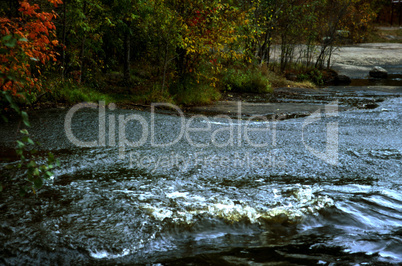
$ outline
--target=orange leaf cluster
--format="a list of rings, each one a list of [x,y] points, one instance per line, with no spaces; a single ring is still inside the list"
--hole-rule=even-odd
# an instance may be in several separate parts
[[[41,12],[40,8],[37,4],[31,5],[28,0],[20,1],[20,6],[19,10],[23,16],[11,19],[5,18],[0,18],[0,38],[11,35],[17,40],[16,45],[12,46],[8,45],[4,42],[0,40],[0,47],[3,51],[0,55],[0,70],[3,74],[3,78],[0,77],[0,83],[1,89],[10,91],[15,95],[22,91],[26,91],[30,92],[33,87],[40,91],[41,85],[36,77],[31,74],[31,63],[38,62],[43,65],[51,60],[55,62],[57,53],[54,50],[54,46],[58,45],[55,33],[56,28],[52,21],[56,17],[56,13]],[[49,0],[53,5],[62,4],[61,0]],[[39,67],[37,64],[38,74],[40,75]]]

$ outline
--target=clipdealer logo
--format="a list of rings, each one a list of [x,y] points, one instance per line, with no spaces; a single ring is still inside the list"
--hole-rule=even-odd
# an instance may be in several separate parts
[[[166,103],[152,103],[151,108],[150,117],[147,121],[141,114],[121,114],[117,116],[112,112],[116,109],[116,105],[112,103],[106,106],[104,101],[100,101],[99,104],[93,103],[81,103],[77,104],[70,109],[66,115],[65,120],[64,127],[66,135],[70,142],[79,147],[118,147],[118,158],[122,160],[126,157],[126,149],[140,147],[147,144],[155,148],[165,148],[173,146],[183,139],[192,147],[197,148],[202,148],[213,146],[220,148],[225,147],[241,147],[244,143],[254,148],[276,148],[277,128],[278,119],[269,121],[266,116],[252,116],[247,120],[242,119],[241,102],[237,102],[237,119],[233,119],[226,115],[218,115],[211,118],[203,115],[196,115],[186,118],[182,110],[178,107],[172,104]],[[333,165],[337,165],[338,161],[338,125],[336,121],[327,125],[327,147],[325,152],[321,152],[307,145],[305,141],[304,132],[305,127],[321,119],[321,110],[318,110],[304,121],[302,128],[302,141],[307,150],[320,159],[329,164]],[[86,108],[93,109],[98,109],[98,136],[97,140],[85,141],[81,140],[74,135],[73,128],[73,117],[79,111]],[[173,140],[162,142],[158,139],[157,125],[155,113],[157,107],[165,107],[175,111],[179,117],[178,133]],[[338,105],[337,101],[325,106],[326,117],[337,116]],[[134,141],[127,137],[127,129],[132,123],[136,123],[135,131],[140,133],[140,137]],[[193,139],[196,133],[201,133],[210,134],[210,139],[202,144]],[[215,129],[211,127],[216,119],[227,120],[226,124]],[[264,136],[266,141],[255,141],[251,136],[254,132],[258,132],[260,136]],[[140,162],[146,162],[148,158],[141,158],[137,151],[134,156],[130,153],[130,162],[135,157]],[[203,126],[194,127],[195,120],[203,121]],[[281,166],[285,167],[285,162],[284,158],[279,158]],[[223,133],[228,137],[223,140],[218,137]],[[273,156],[272,151],[268,151],[271,159]],[[258,126],[255,126],[255,120],[259,120]],[[223,165],[221,160],[218,164]]]
[[[339,155],[339,125],[338,121],[326,123],[326,132],[325,151],[320,151],[306,144],[304,131],[305,127],[316,122],[320,121],[323,117],[330,118],[339,116],[338,109],[339,102],[336,100],[324,106],[324,117],[322,114],[322,109],[319,109],[305,119],[302,126],[302,140],[305,147],[309,152],[318,158],[327,163],[334,166],[337,166],[339,162],[338,153]]]

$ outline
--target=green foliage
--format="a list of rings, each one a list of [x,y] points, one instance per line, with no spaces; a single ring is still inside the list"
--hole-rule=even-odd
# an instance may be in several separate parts
[[[128,96],[127,98],[127,95],[123,101],[124,102],[136,102],[144,104],[150,104],[156,102],[161,102],[172,103],[174,102],[171,96],[167,90],[162,91],[161,86],[161,85],[157,83],[158,84],[153,84],[149,89],[144,91],[141,93]]]
[[[324,85],[323,74],[321,70],[317,69],[313,69],[306,71],[297,75],[298,80],[303,81],[310,81],[319,86],[320,86]]]
[[[22,111],[21,111],[14,98],[11,94],[10,91],[0,91],[0,114],[4,122],[8,122],[8,117],[7,119],[6,113],[10,111],[10,109],[21,116],[23,119],[23,123],[27,126],[29,126],[29,122],[27,118],[26,112]]]
[[[39,143],[35,143],[29,136],[29,132],[25,129],[20,131],[23,136],[21,140],[17,140],[17,145],[15,150],[17,155],[20,159],[19,163],[15,165],[11,165],[9,168],[16,170],[17,173],[21,169],[22,174],[25,178],[25,183],[27,183],[20,188],[20,193],[23,197],[28,191],[32,190],[34,194],[42,187],[45,181],[53,177],[53,172],[51,172],[55,167],[60,165],[60,161],[55,159],[53,154],[49,152],[46,158],[46,162],[40,165],[37,161],[45,159],[36,155],[38,150],[32,149],[35,145],[39,145]]]
[[[73,104],[79,102],[93,102],[104,101],[107,103],[113,102],[115,100],[110,92],[107,94],[99,92],[98,90],[92,87],[82,84],[78,84],[70,79],[63,81],[52,81],[48,83],[51,88],[51,92],[47,94],[43,97],[43,101],[48,101],[69,104]]]
[[[57,22],[57,38],[64,47],[59,51],[62,63],[57,73],[62,73],[62,79],[67,84],[56,84],[52,90],[53,96],[46,95],[43,99],[71,103],[79,101],[94,101],[107,98],[101,91],[114,95],[114,89],[120,90],[123,86],[126,91],[117,93],[124,96],[125,100],[148,102],[152,100],[163,99],[194,103],[196,98],[204,102],[218,97],[205,95],[213,95],[217,90],[212,88],[221,86],[226,89],[254,92],[266,92],[271,90],[270,84],[277,84],[269,81],[266,75],[259,72],[257,65],[279,63],[281,72],[285,73],[291,69],[294,63],[304,64],[306,68],[329,66],[334,44],[338,45],[341,39],[336,32],[350,32],[352,40],[360,40],[364,38],[364,32],[374,17],[373,10],[379,8],[381,0],[372,1],[364,0],[302,0],[260,0],[244,1],[196,0],[192,1],[154,0],[68,0],[54,10],[58,13]],[[106,85],[102,76],[113,71],[121,73],[122,79],[117,83]],[[313,81],[319,85],[322,81],[318,73],[301,73],[300,79]],[[14,45],[15,40],[5,36],[3,41],[6,47]],[[243,63],[246,70],[224,70]],[[185,100],[191,92],[195,95],[192,100]],[[138,70],[142,74],[131,75]]]
[[[255,68],[240,70],[231,68],[226,71],[222,79],[223,87],[227,90],[239,92],[265,93],[273,91],[272,90],[270,83],[268,79],[259,69]]]
[[[45,44],[50,42],[48,38],[43,38],[37,43],[34,42],[32,36],[27,36],[32,40],[29,42],[18,29],[19,34],[7,34],[0,39],[0,53],[2,64],[0,68],[0,115],[3,121],[8,122],[7,116],[11,114],[17,114],[21,119],[26,128],[30,126],[29,120],[27,112],[22,110],[20,105],[26,105],[30,103],[29,99],[34,97],[34,94],[25,86],[27,82],[34,82],[38,79],[33,77],[27,61],[29,57],[33,58],[34,54],[45,56],[40,60],[44,64],[48,61],[48,57],[54,53],[51,49],[46,49],[46,53],[38,53],[42,48],[46,48]],[[31,188],[34,193],[43,186],[45,180],[53,176],[52,169],[60,163],[54,158],[53,154],[49,153],[46,158],[47,162],[40,164],[39,161],[45,159],[36,155],[36,150],[32,149],[36,144],[29,136],[28,130],[24,129],[19,132],[23,135],[17,142],[15,149],[15,153],[19,159],[17,163],[5,165],[1,169],[2,177],[7,180],[1,180],[0,187],[0,191],[4,190],[5,185],[4,181],[8,181],[6,185],[24,182],[20,190],[20,194],[25,195]],[[3,19],[2,26],[6,25],[15,30],[15,25],[11,20]],[[41,30],[48,32],[47,28],[52,29],[53,25],[48,22]],[[41,26],[43,21],[38,19],[37,23],[31,24],[30,27],[34,25]],[[8,33],[10,30],[5,27],[0,32],[1,34]],[[25,8],[29,7],[29,4],[25,2]],[[32,13],[35,9],[34,7],[30,12]],[[32,31],[32,35],[37,36]],[[27,15],[31,14],[27,11]],[[36,15],[40,16],[37,12]]]
[[[17,144],[15,150],[16,154],[20,161],[16,164],[10,164],[5,167],[10,174],[8,176],[9,182],[14,183],[21,183],[16,178],[18,172],[24,179],[25,183],[20,189],[20,193],[23,197],[28,191],[32,190],[34,193],[43,186],[45,180],[49,179],[54,175],[51,171],[55,166],[59,166],[59,161],[55,159],[52,153],[48,153],[46,158],[47,162],[40,164],[37,162],[45,159],[36,155],[37,151],[32,148],[40,144],[34,142],[29,136],[28,129],[24,129],[19,132],[23,135],[19,140],[16,141]],[[21,118],[25,126],[29,127],[30,125],[27,112],[21,110],[8,91],[1,91],[1,96],[2,110],[6,110],[5,104],[8,104],[14,112],[16,112]],[[2,116],[3,120],[7,121],[8,120],[3,111]],[[3,191],[4,184],[0,182],[0,191]]]
[[[194,87],[190,90],[187,90],[183,89],[178,91],[175,96],[175,99],[174,97],[176,103],[186,105],[190,105],[209,104],[220,99],[221,95],[218,89],[214,87],[207,84],[199,84],[195,85],[194,83]]]

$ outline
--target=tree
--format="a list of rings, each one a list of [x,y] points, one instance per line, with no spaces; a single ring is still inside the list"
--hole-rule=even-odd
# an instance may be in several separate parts
[[[177,35],[178,44],[175,48],[176,54],[176,72],[179,83],[183,83],[187,78],[191,77],[195,78],[197,82],[208,82],[214,87],[217,80],[216,75],[222,68],[221,63],[226,60],[233,59],[239,59],[244,57],[244,51],[240,48],[243,40],[246,38],[241,28],[250,23],[246,12],[235,5],[231,5],[220,1],[204,1],[200,0],[194,1],[180,0],[182,1],[168,1],[167,6],[174,12],[179,24]],[[200,67],[207,65],[210,71],[202,73]]]
[[[21,16],[13,18],[0,18],[1,31],[0,58],[0,86],[3,91],[10,91],[12,95],[16,95],[22,92],[32,94],[32,89],[41,90],[41,84],[39,80],[32,72],[36,67],[37,75],[41,74],[41,66],[35,62],[39,62],[42,66],[51,61],[56,61],[56,53],[53,48],[59,43],[55,38],[55,27],[52,21],[56,16],[56,13],[40,12],[37,4],[32,5],[27,1],[22,1],[19,10]],[[56,5],[62,2],[59,0],[48,0],[52,3]]]
[[[0,113],[3,120],[8,121],[5,112],[10,108],[20,115],[25,125],[29,127],[28,116],[26,112],[21,110],[17,104],[16,100],[28,101],[27,96],[34,94],[34,89],[40,92],[41,86],[36,77],[32,74],[32,62],[37,62],[44,65],[51,60],[56,60],[56,54],[53,49],[57,42],[51,38],[55,36],[55,27],[52,20],[55,16],[55,13],[40,12],[38,4],[32,5],[27,1],[21,1],[19,10],[21,16],[13,18],[0,18],[1,29],[0,48],[0,106]],[[45,179],[49,179],[53,174],[51,170],[55,161],[53,155],[49,153],[47,163],[40,165],[36,163],[35,150],[27,149],[27,147],[35,144],[29,136],[28,130],[21,130],[23,137],[17,141],[16,153],[19,157],[20,161],[14,168],[24,171],[25,181],[29,183],[30,187],[24,185],[21,189],[21,194],[25,194],[30,188],[35,193],[37,189],[41,188]],[[49,0],[54,6],[62,2],[58,0]],[[41,75],[40,66],[35,66],[38,75]],[[0,191],[3,191],[3,184],[0,182]],[[14,181],[15,175],[10,178]]]
[[[90,78],[93,71],[98,71],[99,64],[99,60],[98,56],[102,49],[103,27],[105,23],[104,19],[104,8],[100,0],[69,0],[64,4],[63,11],[62,31],[59,31],[59,39],[63,40],[62,63],[62,67],[63,74],[70,74],[79,84]]]
[[[109,8],[110,14],[111,19],[112,17],[112,22],[110,25],[122,35],[119,39],[123,42],[123,75],[126,83],[129,84],[131,83],[131,77],[130,73],[131,65],[131,47],[132,39],[134,35],[135,24],[138,19],[139,7],[145,5],[144,1],[124,0],[119,1],[106,1]]]

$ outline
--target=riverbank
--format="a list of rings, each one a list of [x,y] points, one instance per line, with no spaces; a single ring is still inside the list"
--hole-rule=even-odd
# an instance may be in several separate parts
[[[223,95],[223,100],[208,106],[199,106],[188,108],[187,111],[191,113],[199,113],[213,115],[221,114],[228,115],[232,117],[238,117],[238,102],[242,102],[241,116],[246,117],[261,116],[269,118],[281,118],[283,119],[307,116],[329,103],[333,101],[338,101],[340,110],[353,108],[364,109],[373,109],[378,107],[378,103],[384,101],[386,98],[402,96],[402,81],[400,86],[331,86],[323,88],[314,89],[302,88],[277,88],[270,94],[255,94],[245,93],[241,94],[228,92]],[[367,43],[340,47],[333,54],[332,67],[341,75],[345,75],[353,79],[368,79],[369,71],[375,66],[379,65],[388,70],[395,71],[399,71],[398,67],[402,66],[402,44],[398,43]]]
[[[174,115],[178,115],[179,110],[186,116],[202,115],[209,116],[222,116],[229,117],[233,119],[249,119],[256,120],[269,119],[282,120],[308,116],[320,109],[324,109],[326,105],[336,103],[338,111],[343,111],[351,109],[374,109],[378,107],[380,103],[387,99],[391,98],[402,97],[402,86],[374,86],[370,87],[354,86],[333,86],[319,89],[295,88],[277,88],[271,93],[266,94],[250,93],[238,93],[232,92],[223,94],[222,99],[212,104],[180,107],[171,104],[170,106],[162,105],[152,109],[152,105],[148,105],[132,103],[118,103],[117,107],[121,109],[144,111],[155,111],[159,113]]]
[[[398,97],[402,97],[402,87],[338,87],[334,86],[317,90],[296,88],[284,88],[276,89],[267,99],[260,96],[251,94],[243,95],[232,93],[225,96],[226,101],[220,101],[208,106],[199,106],[187,108],[186,113],[191,114],[218,115],[225,115],[233,118],[252,119],[259,120],[263,118],[270,119],[287,119],[308,116],[332,102],[337,101],[339,111],[355,108],[356,109],[374,109],[378,107],[381,102],[388,98]]]
[[[346,75],[353,79],[368,78],[369,72],[374,66],[380,66],[391,69],[396,66],[402,66],[402,43],[364,43],[362,44],[358,44],[351,46],[340,47],[336,49],[333,55],[333,63],[332,68],[338,72],[338,74]]]
[[[212,116],[223,115],[233,118],[250,119],[258,120],[263,119],[276,119],[281,120],[308,116],[332,102],[337,101],[339,111],[351,109],[376,109],[386,98],[402,97],[402,86],[373,86],[369,87],[357,86],[333,86],[319,89],[297,88],[277,88],[271,93],[262,94],[254,93],[243,93],[229,92],[223,93],[221,100],[208,105],[182,106],[176,106],[172,104],[176,109],[163,106],[156,108],[156,112],[174,115],[177,115],[177,109],[179,109],[187,116],[200,115]],[[124,102],[119,102],[115,104],[120,109],[144,111],[152,111],[152,105]],[[57,108],[62,109],[71,108],[73,104],[40,103],[34,109],[42,109]]]
[[[339,100],[340,109],[361,108],[367,109],[374,108],[387,97],[401,97],[401,86],[332,86],[318,89],[294,87],[297,83],[286,83],[282,80],[278,85],[271,93],[252,93],[225,91],[221,93],[220,99],[210,104],[188,105],[181,105],[180,108],[189,115],[199,114],[210,115],[226,115],[233,117],[239,117],[238,102],[242,103],[241,117],[263,116],[269,118],[275,117],[283,119],[307,116],[331,101]],[[367,79],[370,69],[376,65],[382,66],[388,70],[399,71],[402,64],[402,44],[396,43],[368,43],[349,46],[338,47],[333,55],[332,66],[339,74],[348,76],[354,79]],[[115,102],[119,108],[150,111],[151,105],[142,100],[148,96],[138,92],[115,89],[113,94],[99,93],[92,98],[108,103]],[[92,93],[78,86],[74,86],[71,93],[77,101],[67,102],[52,102],[50,94],[49,100],[39,101],[32,106],[33,109],[60,108],[68,108],[78,102],[79,97],[88,96]],[[164,100],[155,96],[153,102],[159,102]],[[130,99],[127,93],[138,94]],[[169,109],[160,111],[169,113]],[[166,102],[175,103],[171,99]],[[172,110],[172,114],[176,111]]]

